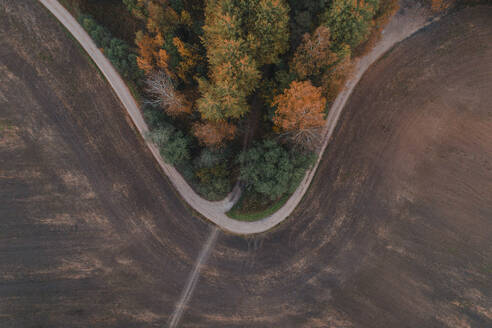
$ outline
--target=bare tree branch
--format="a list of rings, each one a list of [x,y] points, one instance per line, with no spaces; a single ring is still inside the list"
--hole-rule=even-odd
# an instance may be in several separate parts
[[[145,82],[147,87],[146,90],[149,94],[153,95],[152,99],[146,101],[147,103],[160,105],[171,115],[176,115],[185,112],[189,112],[189,107],[181,94],[175,90],[173,82],[169,76],[164,71],[155,71],[149,75]]]

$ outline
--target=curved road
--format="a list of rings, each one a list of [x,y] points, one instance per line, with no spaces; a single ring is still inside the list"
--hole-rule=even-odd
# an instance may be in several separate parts
[[[290,219],[269,232],[250,237],[233,235],[217,230],[214,225],[194,217],[179,198],[105,80],[75,42],[37,1],[0,0],[0,326],[7,328],[30,327],[70,328],[75,327],[350,327],[372,328],[415,327],[492,327],[492,221],[492,111],[492,26],[490,6],[467,9],[445,18],[404,41],[373,65],[361,80],[348,101],[309,191]]]
[[[299,186],[286,203],[273,214],[261,220],[253,222],[243,222],[231,219],[225,214],[240,197],[240,189],[238,184],[227,198],[219,202],[211,202],[204,199],[194,192],[177,170],[163,161],[156,146],[147,140],[147,145],[166,174],[183,199],[196,211],[225,230],[238,234],[252,234],[264,232],[274,227],[289,217],[301,201],[308,189],[316,172],[322,157],[319,156],[313,168],[307,172]],[[356,63],[352,78],[348,81],[345,89],[337,98],[330,111],[323,132],[323,143],[319,154],[323,154],[333,133],[346,102],[360,79],[369,66],[394,45],[430,23],[429,14],[418,5],[414,3],[401,10],[389,23],[376,47]],[[55,16],[72,34],[92,58],[109,82],[139,131],[144,136],[148,128],[136,103],[122,79],[110,63],[96,46],[90,37],[64,7],[56,0],[38,0],[55,15]]]
[[[135,126],[142,136],[145,136],[148,131],[148,127],[145,122],[139,108],[126,85],[118,73],[78,22],[71,15],[57,0],[39,0],[63,25],[73,36],[96,64],[102,73],[106,78],[131,118]],[[158,149],[152,142],[146,141],[146,143],[155,158],[173,185],[186,202],[196,211],[213,222],[223,226],[224,229],[241,233],[241,229],[235,229],[234,220],[229,219],[225,214],[234,204],[240,196],[240,190],[238,185],[224,200],[215,202],[208,201],[198,195],[188,184],[176,169],[171,165],[165,163],[159,153]]]

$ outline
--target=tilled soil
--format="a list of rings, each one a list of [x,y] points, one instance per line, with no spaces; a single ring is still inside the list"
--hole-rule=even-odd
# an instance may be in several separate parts
[[[2,1],[0,5],[0,121],[2,125],[0,150],[0,327],[143,327],[142,323],[166,320],[181,292],[184,282],[207,235],[207,224],[193,216],[177,197],[106,82],[101,77],[95,67],[61,27],[37,1]]]
[[[491,327],[492,319],[492,7],[475,7],[450,15],[395,47],[366,73],[348,103],[309,192],[293,215],[272,232],[249,238],[220,233],[179,325],[188,327]],[[211,230],[211,225],[195,217],[175,194],[110,89],[87,57],[37,1],[0,1],[0,327],[161,327],[167,324],[196,259]]]

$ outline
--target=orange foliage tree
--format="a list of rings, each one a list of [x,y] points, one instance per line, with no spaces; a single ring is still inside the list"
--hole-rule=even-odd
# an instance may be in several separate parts
[[[312,85],[310,81],[302,81],[304,82],[293,81],[283,94],[278,95],[274,99],[273,105],[277,106],[273,120],[276,127],[280,130],[287,133],[297,144],[310,149],[315,148],[319,139],[319,133],[325,121],[324,116],[324,112],[326,105],[326,98],[322,96],[321,89]]]
[[[322,69],[332,64],[337,60],[337,55],[331,50],[330,29],[324,26],[319,26],[311,35],[307,33],[303,36],[302,42],[296,50],[292,64],[293,68],[302,80],[303,79],[308,76],[321,73]]]
[[[149,35],[141,32],[137,34],[136,43],[138,47],[138,51],[139,55],[137,58],[137,65],[147,74],[151,73],[151,71],[157,67],[165,71],[167,75],[172,75],[168,67],[169,56],[165,50],[161,48],[163,43],[162,36],[158,33],[154,38]]]
[[[233,140],[236,130],[236,126],[232,124],[225,121],[217,121],[215,122],[209,122],[195,123],[193,127],[193,132],[195,136],[199,139],[199,141],[208,147],[218,148],[224,145],[225,140]]]
[[[153,64],[153,58],[154,44],[152,39],[149,35],[137,34],[137,38],[136,42],[138,47],[139,56],[137,58],[137,63],[139,68],[148,73],[152,70]]]
[[[189,44],[178,37],[177,32],[180,26],[184,26],[188,29],[192,28],[193,21],[190,13],[183,8],[179,14],[172,7],[169,1],[165,0],[125,0],[128,7],[133,13],[138,18],[145,22],[145,30],[137,32],[136,41],[138,49],[137,65],[149,75],[153,70],[163,70],[170,76],[174,78],[178,77],[184,82],[190,82],[189,75],[192,71],[202,59],[195,44]]]

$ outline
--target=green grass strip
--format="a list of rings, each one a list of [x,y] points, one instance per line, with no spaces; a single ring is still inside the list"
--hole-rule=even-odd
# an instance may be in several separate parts
[[[291,195],[290,193],[283,196],[277,201],[266,209],[258,212],[243,213],[238,209],[240,202],[241,204],[241,199],[235,204],[231,210],[226,213],[228,217],[241,221],[246,221],[248,222],[257,221],[266,217],[270,216],[283,206],[287,201]]]

